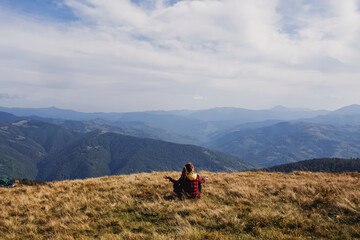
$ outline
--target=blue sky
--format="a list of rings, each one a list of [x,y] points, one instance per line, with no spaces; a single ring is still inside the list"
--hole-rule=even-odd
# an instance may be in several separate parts
[[[224,106],[262,109],[280,105],[318,109],[333,109],[360,102],[360,95],[353,90],[360,88],[360,23],[359,0],[255,0],[251,1],[239,0],[101,0],[0,0],[0,105],[11,107],[41,107],[54,106],[84,111],[135,111],[165,109],[199,109]]]
[[[72,8],[66,5],[66,1],[60,0],[6,0],[2,0],[0,3],[3,7],[8,8],[8,11],[13,11],[19,14],[29,15],[30,17],[46,19],[54,21],[64,21],[62,22],[80,20],[76,16]],[[156,4],[155,1],[141,0],[131,0],[131,4],[132,3],[140,7],[149,9],[153,9]],[[168,6],[172,6],[181,0],[169,0],[163,2]]]
[[[35,18],[39,18],[55,20],[60,21],[73,21],[77,19],[71,8],[66,5],[63,1],[59,0],[15,0],[17,1],[11,0],[1,0],[0,5],[4,6],[8,11],[12,11],[19,14],[25,14]]]

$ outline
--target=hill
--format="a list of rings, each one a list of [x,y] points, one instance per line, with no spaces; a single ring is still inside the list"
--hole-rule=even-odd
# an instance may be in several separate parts
[[[50,181],[55,180],[95,177],[124,173],[147,172],[163,170],[174,170],[191,161],[201,169],[215,171],[235,171],[244,170],[254,167],[239,158],[197,146],[178,144],[157,140],[135,137],[98,130],[86,133],[80,132],[75,132],[61,126],[34,120],[22,120],[15,123],[0,123],[0,177],[25,178]]]
[[[258,166],[267,167],[294,162],[306,159],[335,157],[342,158],[356,158],[360,156],[360,126],[336,126],[323,124],[300,122],[284,122],[270,126],[257,129],[231,132],[213,140],[208,147],[237,156],[250,162]]]
[[[238,171],[252,168],[253,166],[235,157],[229,155],[204,148],[191,145],[184,145],[150,139],[133,137],[114,133],[96,131],[85,135],[78,140],[70,144],[56,153],[51,155],[41,162],[37,179],[46,181],[66,179],[84,178],[129,173],[173,170],[181,168],[188,162],[193,162],[200,170],[225,171]]]
[[[195,144],[199,142],[195,139],[190,137],[183,134],[179,134],[165,130],[161,128],[151,127],[144,123],[139,121],[128,121],[110,122],[105,120],[99,119],[84,121],[69,120],[53,119],[48,119],[47,122],[61,126],[70,130],[79,132],[86,133],[93,131],[98,130],[117,133],[127,135],[143,138],[149,138],[177,143]]]
[[[330,113],[330,115],[353,115],[360,114],[360,105],[356,104],[354,104],[352,105],[346,106],[336,110]]]
[[[295,240],[310,239],[360,239],[360,233],[360,177],[360,173],[341,174],[295,172],[290,174],[280,173],[249,172],[235,173],[222,173],[200,172],[201,176],[208,175],[209,179],[204,185],[200,200],[176,200],[172,193],[172,185],[161,177],[166,174],[176,177],[180,177],[180,172],[155,172],[80,180],[54,182],[33,186],[22,186],[11,189],[0,189],[0,235],[3,240],[22,239],[70,239],[185,239],[291,239]]]
[[[0,123],[0,176],[5,177],[24,178],[35,179],[38,173],[38,165],[44,158],[60,149],[69,142],[77,138],[79,134],[62,128],[56,125],[46,123],[37,121],[20,120],[22,121],[11,123]]]
[[[19,120],[19,117],[16,116],[12,114],[5,112],[1,112],[0,110],[0,122],[13,122]]]
[[[263,169],[260,171],[277,172],[284,172],[288,173],[294,171],[300,171],[323,172],[339,173],[348,172],[360,172],[360,159],[350,159],[328,158],[322,159],[316,159],[300,161],[295,163],[286,164],[282,165],[274,166],[270,168]]]

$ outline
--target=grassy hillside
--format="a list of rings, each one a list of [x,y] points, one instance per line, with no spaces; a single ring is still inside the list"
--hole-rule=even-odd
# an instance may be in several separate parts
[[[360,173],[336,174],[295,172],[290,174],[280,173],[247,172],[235,173],[218,173],[204,172],[199,174],[209,176],[209,180],[204,184],[201,200],[176,200],[172,194],[172,185],[161,177],[166,173],[174,177],[179,177],[179,172],[156,172],[69,181],[53,182],[35,186],[22,186],[11,189],[0,189],[0,233],[1,239],[118,239],[360,239]]]

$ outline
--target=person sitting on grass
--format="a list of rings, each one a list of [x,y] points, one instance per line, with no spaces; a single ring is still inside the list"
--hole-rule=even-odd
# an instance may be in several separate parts
[[[201,179],[199,175],[195,173],[194,172],[194,167],[192,163],[188,163],[184,166],[181,177],[177,180],[174,179],[169,176],[164,176],[165,179],[169,179],[169,181],[173,182],[174,186],[174,191],[177,195],[179,198],[183,198],[183,196],[188,197],[186,198],[196,199],[200,198],[201,186],[202,182],[203,184],[207,178],[208,177],[205,177]]]

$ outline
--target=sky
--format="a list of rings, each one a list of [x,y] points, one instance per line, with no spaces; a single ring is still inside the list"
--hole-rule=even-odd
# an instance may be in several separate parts
[[[0,106],[11,107],[48,107],[53,106],[87,112],[119,112],[153,110],[202,109],[217,107],[239,107],[251,109],[265,109],[280,105],[289,107],[332,110],[348,105],[360,103],[360,0],[156,0],[0,0]]]

